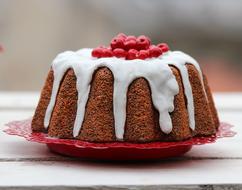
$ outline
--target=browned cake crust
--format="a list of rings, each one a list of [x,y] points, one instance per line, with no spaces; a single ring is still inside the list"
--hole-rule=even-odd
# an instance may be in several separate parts
[[[32,126],[32,130],[37,132],[41,132],[45,131],[44,124],[44,119],[46,111],[47,108],[50,101],[50,100],[52,89],[54,78],[53,71],[51,68],[50,72],[49,72],[40,96],[39,102],[35,111],[35,114],[34,114],[31,126]]]
[[[127,106],[126,121],[124,137],[124,141],[143,142],[156,141],[160,140],[161,135],[161,131],[159,125],[159,116],[157,111],[155,110],[152,102],[150,89],[147,80],[143,78],[140,78],[133,81],[128,90],[127,97]]]
[[[189,128],[188,121],[188,114],[186,110],[185,100],[181,78],[179,72],[176,68],[172,67],[173,74],[174,74],[178,82],[179,88],[179,94],[175,96],[174,103],[175,110],[171,113],[173,128],[172,132],[168,135],[163,133],[160,128],[159,123],[159,113],[154,107],[152,102],[151,93],[148,82],[144,78],[140,78],[133,81],[129,88],[127,96],[127,108],[126,123],[124,139],[126,141],[140,142],[161,141],[172,141],[183,140],[191,137],[191,132]]]
[[[151,92],[147,80],[143,78],[136,79],[130,86],[127,95],[127,110],[124,141],[133,142],[168,141],[177,141],[187,139],[195,135],[204,136],[214,134],[219,121],[210,91],[205,78],[205,87],[208,94],[208,103],[203,90],[201,81],[198,72],[193,65],[187,65],[190,80],[194,97],[195,117],[196,129],[193,133],[189,127],[188,113],[186,107],[186,98],[184,94],[184,89],[179,71],[176,67],[171,67],[173,73],[179,85],[179,94],[175,96],[174,103],[174,110],[171,114],[173,129],[169,135],[162,133],[159,126],[159,112],[154,108],[151,97]],[[76,139],[95,142],[108,142],[116,140],[114,127],[113,104],[113,76],[111,72],[108,68],[99,68],[93,75],[89,97],[86,107],[84,119],[80,134]],[[53,111],[48,130],[48,135],[61,138],[73,138],[73,128],[77,110],[77,100],[76,77],[73,70],[69,69],[62,80]],[[45,113],[50,100],[53,82],[53,71],[51,70],[48,75],[46,82],[42,91],[40,100],[35,113],[32,123],[32,129],[35,131],[44,131],[44,125],[43,125]]]
[[[108,68],[99,68],[94,74],[93,79],[91,84],[91,88],[86,108],[84,121],[82,127],[80,135],[77,137],[81,140],[100,142],[109,141],[115,141],[116,139],[114,129],[113,105],[113,81],[114,81],[112,73]]]
[[[76,77],[73,70],[69,69],[66,73],[60,86],[57,97],[56,101],[52,114],[48,130],[48,135],[50,136],[62,138],[73,138],[73,137],[72,133],[77,109],[77,98],[76,81]]]
[[[204,74],[203,76],[204,82],[206,92],[208,99],[209,105],[213,119],[216,129],[218,129],[220,123],[217,111],[215,105],[213,98],[212,93],[208,84],[207,78]]]
[[[171,114],[172,123],[173,125],[173,129],[171,133],[167,136],[167,134],[165,140],[173,141],[174,140],[178,141],[190,138],[193,135],[191,130],[189,126],[189,121],[188,112],[186,106],[186,100],[184,92],[184,89],[181,76],[180,75],[179,70],[174,67],[171,66],[172,71],[174,75],[175,76],[179,86],[179,91],[178,95],[175,96],[174,103],[174,110]]]
[[[194,102],[195,116],[195,124],[196,122],[195,130],[195,134],[198,136],[206,136],[211,135],[216,133],[216,129],[211,112],[209,104],[206,98],[205,92],[204,92],[201,80],[198,72],[194,66],[190,64],[187,64],[186,66],[188,70],[189,75],[189,79],[191,84],[193,95]]]

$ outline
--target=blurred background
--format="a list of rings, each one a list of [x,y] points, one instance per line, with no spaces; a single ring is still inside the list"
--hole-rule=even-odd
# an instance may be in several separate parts
[[[69,0],[53,0],[49,1],[37,0],[0,0],[0,43],[4,49],[0,54],[0,91],[25,91],[40,90],[46,77],[52,61],[57,54],[66,50],[77,50],[84,47],[95,47],[101,44],[108,45],[112,37],[121,32],[131,35],[137,35],[144,34],[150,37],[154,43],[167,42],[170,46],[172,50],[181,50],[191,55],[198,60],[207,76],[213,91],[242,91],[242,1],[234,0],[196,0],[198,1],[188,0],[184,1],[178,0]]]

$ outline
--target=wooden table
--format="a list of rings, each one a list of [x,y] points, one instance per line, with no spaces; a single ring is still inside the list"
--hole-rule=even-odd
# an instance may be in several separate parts
[[[14,136],[10,136],[0,131],[0,189],[36,189],[41,187],[41,189],[67,189],[65,188],[75,189],[78,187],[82,189],[123,189],[127,188],[132,189],[177,189],[181,187],[185,189],[242,189],[242,93],[237,93],[223,94],[215,94],[215,99],[221,120],[226,121],[234,125],[234,129],[238,134],[232,138],[226,138],[218,140],[217,143],[200,146],[194,146],[190,152],[179,158],[172,159],[149,163],[115,163],[93,162],[74,160],[51,153],[45,145],[41,144],[28,142],[22,138]],[[4,124],[12,120],[19,120],[28,118],[33,115],[34,109],[38,100],[38,93],[14,93],[0,92],[0,123],[1,129],[5,128]]]

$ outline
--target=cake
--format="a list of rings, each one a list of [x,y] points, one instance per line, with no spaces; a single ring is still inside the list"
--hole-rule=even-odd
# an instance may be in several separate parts
[[[51,137],[101,143],[106,142],[126,142],[145,143],[157,141],[180,141],[199,136],[209,136],[215,134],[219,124],[218,116],[207,80],[196,60],[181,51],[171,51],[166,43],[152,45],[149,38],[143,35],[138,37],[120,34],[112,39],[109,47],[100,46],[94,49],[83,49],[76,51],[67,51],[58,55],[54,60],[41,93],[39,102],[32,120],[32,131],[46,133]]]

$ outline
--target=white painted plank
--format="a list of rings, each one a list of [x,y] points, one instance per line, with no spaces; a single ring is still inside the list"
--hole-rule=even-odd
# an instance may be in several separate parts
[[[7,135],[7,134],[3,132],[3,129],[7,127],[3,125],[11,121],[16,120],[20,120],[24,119],[29,118],[33,115],[33,111],[0,111],[0,159],[11,159],[32,158],[47,158],[58,157],[58,156],[48,151],[47,147],[45,145],[38,143],[29,142],[27,141],[23,138],[17,136]]]
[[[232,112],[219,112],[219,116],[221,120],[221,121],[225,121],[235,126],[231,129],[237,133],[234,137],[230,138],[228,138],[218,139],[216,143],[209,144],[200,146],[194,146],[190,152],[188,152],[187,156],[196,157],[228,157],[226,158],[233,157],[241,157],[242,159],[241,143],[242,145],[242,111],[238,112],[239,111],[233,111],[235,112],[230,111]]]
[[[66,162],[0,162],[0,174],[1,178],[0,182],[0,186],[51,186],[57,185],[74,186],[88,186],[103,185],[107,186],[114,185],[152,185],[199,184],[242,184],[242,160],[174,160],[172,161],[145,163],[128,164],[122,163],[113,163],[77,162],[72,161]]]
[[[39,92],[0,92],[0,109],[5,109],[3,108],[10,109],[14,109],[12,108],[19,109],[34,109],[36,106],[38,102],[39,98]],[[218,110],[224,110],[229,109],[242,110],[242,93],[240,92],[236,92],[232,93],[214,93],[214,97],[216,105]]]
[[[19,137],[9,136],[0,131],[0,187],[13,186],[71,186],[93,186],[142,185],[159,185],[196,184],[242,184],[242,153],[241,149],[242,137],[242,127],[240,127],[242,122],[242,112],[238,111],[221,111],[219,114],[222,121],[226,121],[235,125],[234,130],[239,133],[233,138],[223,139],[213,144],[201,146],[195,146],[190,152],[180,159],[151,163],[130,164],[120,163],[101,163],[78,161],[67,161],[61,160],[67,158],[50,153],[44,144],[30,143]],[[0,111],[0,125],[3,129],[3,124],[14,119],[16,120],[28,118],[33,115],[33,111],[20,111],[9,110],[7,111]],[[54,158],[49,160],[59,160],[57,161],[42,161]],[[26,161],[32,159],[32,161]]]
[[[11,108],[20,109],[34,109],[36,106],[38,102],[40,93],[38,92],[0,92],[0,109],[13,109]]]
[[[3,110],[5,111],[1,110],[0,111],[0,126],[3,127],[4,125],[5,124],[11,121],[16,120],[22,120],[32,117],[34,113],[34,110]]]
[[[235,158],[242,157],[241,145],[242,143],[242,128],[241,126],[242,120],[241,116],[242,112],[220,112],[219,114],[222,121],[226,121],[234,125],[234,130],[238,133],[234,138],[229,138],[219,139],[216,143],[200,146],[194,146],[190,152],[185,157],[208,158],[217,158],[215,157],[224,158]],[[10,159],[33,158],[46,158],[46,159],[55,157],[58,158],[60,157],[49,152],[45,145],[29,142],[24,139],[20,137],[14,136],[10,136],[4,133],[0,129],[0,159]],[[3,130],[4,124],[10,121],[29,118],[34,113],[31,111],[0,111],[0,125]]]
[[[229,93],[215,93],[213,94],[216,106],[218,110],[224,110],[228,109],[235,110],[242,110],[242,92],[233,92]]]

